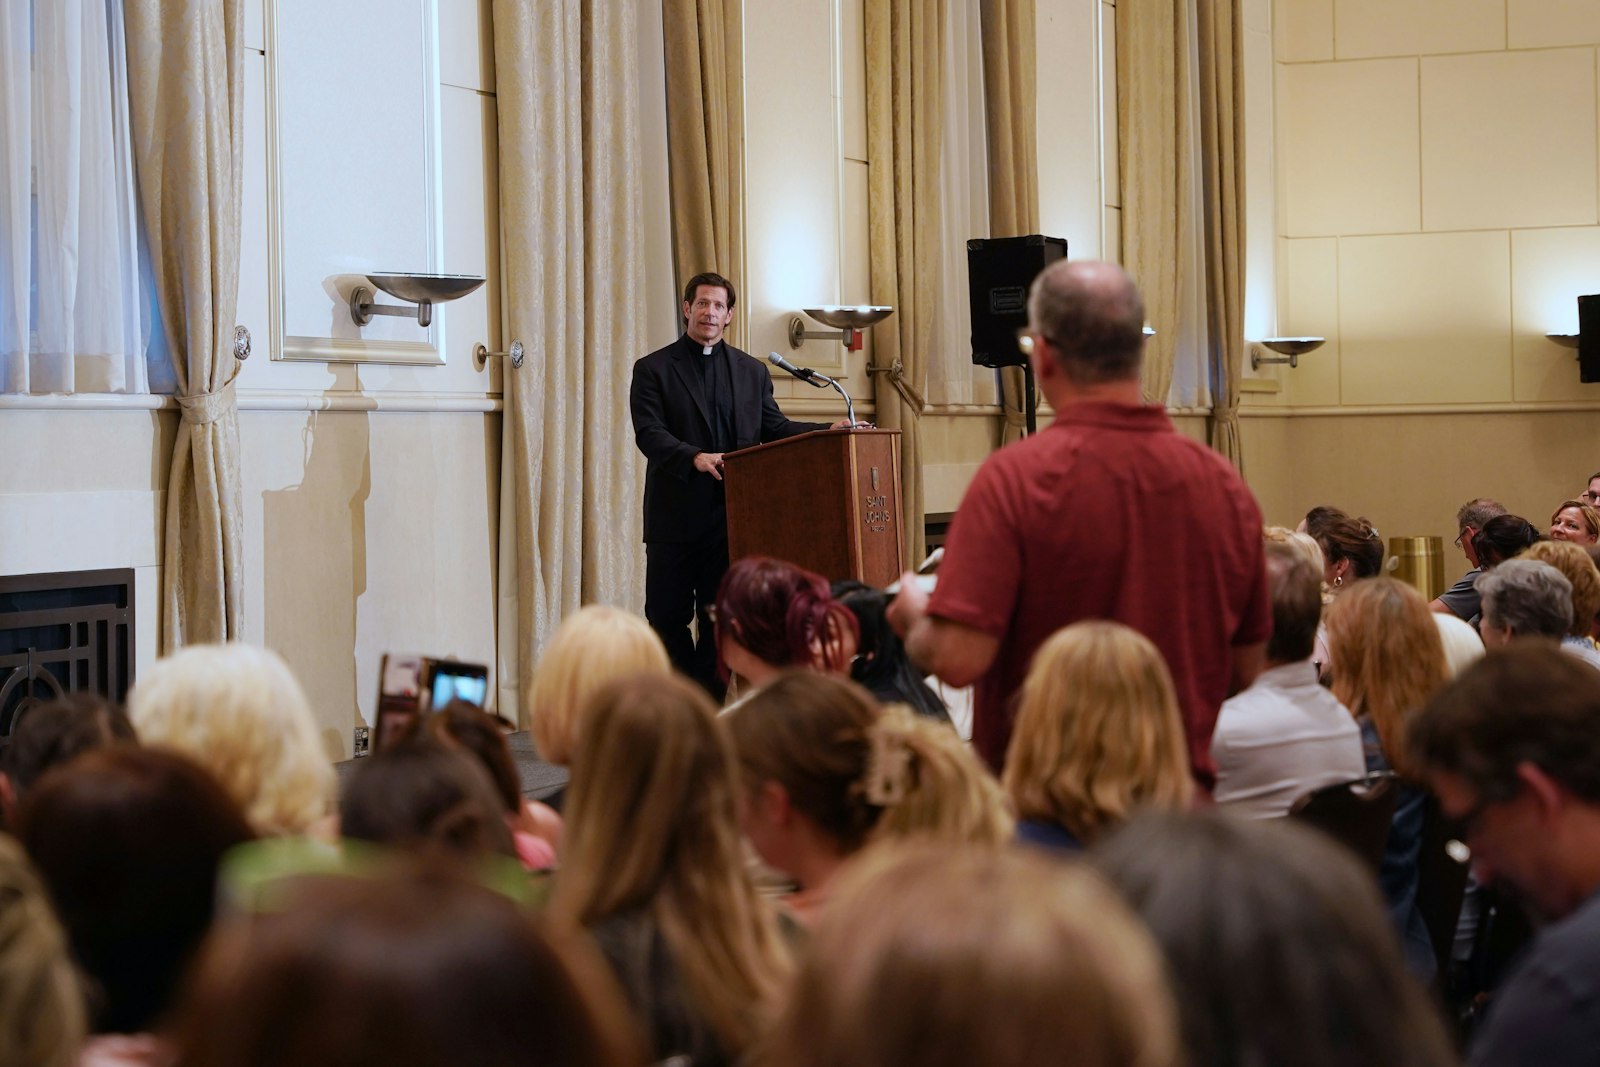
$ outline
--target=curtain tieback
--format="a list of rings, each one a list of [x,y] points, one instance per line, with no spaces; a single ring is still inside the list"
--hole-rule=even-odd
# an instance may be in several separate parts
[[[235,409],[236,403],[234,386],[238,374],[239,366],[236,360],[233,372],[221,388],[213,392],[176,396],[182,415],[183,421],[192,425],[203,425],[216,422],[228,411]]]
[[[920,418],[926,407],[926,401],[911,384],[905,372],[903,361],[897,357],[890,367],[868,366],[868,374],[885,374],[893,386],[913,415]]]

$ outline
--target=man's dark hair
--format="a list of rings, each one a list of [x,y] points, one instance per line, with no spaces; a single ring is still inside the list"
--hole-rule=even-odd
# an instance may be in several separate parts
[[[1313,653],[1316,633],[1321,616],[1321,575],[1299,551],[1285,543],[1271,542],[1265,545],[1265,557],[1272,608],[1273,628],[1265,650],[1268,660],[1280,663],[1294,663],[1308,659]]]
[[[719,274],[712,272],[703,272],[693,276],[685,285],[683,296],[683,303],[692,304],[700,286],[720,287],[725,289],[728,297],[727,305],[730,310],[736,305],[736,292],[732,283],[726,278]]]
[[[1465,530],[1469,526],[1475,530],[1481,530],[1488,521],[1494,518],[1508,514],[1508,510],[1498,502],[1487,498],[1477,498],[1466,503],[1459,508],[1457,514],[1457,531]]]
[[[1600,671],[1548,642],[1518,642],[1490,653],[1437,693],[1411,720],[1408,727],[1408,750],[1422,773],[1445,772],[1458,776],[1488,801],[1507,800],[1519,791],[1518,765],[1529,762],[1588,803],[1600,803]]]
[[[1559,641],[1573,627],[1572,582],[1551,564],[1535,560],[1512,559],[1500,563],[1477,579],[1475,587],[1480,596],[1483,623],[1491,628],[1509,627],[1513,637],[1547,637]]]
[[[1041,334],[1057,352],[1057,361],[1071,382],[1083,385],[1137,377],[1143,355],[1145,310],[1139,293],[1132,279],[1113,265],[1062,261],[1045,270],[1034,280],[1028,302],[1029,324]]]
[[[8,745],[0,753],[0,769],[11,781],[16,800],[20,802],[33,783],[46,771],[84,752],[120,742],[136,742],[136,732],[124,712],[93,692],[71,692],[53,701],[34,706],[24,711],[14,725]]]

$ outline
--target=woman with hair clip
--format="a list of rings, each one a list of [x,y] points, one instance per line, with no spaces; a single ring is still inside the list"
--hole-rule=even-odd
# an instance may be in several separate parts
[[[747,557],[732,564],[720,584],[712,614],[720,663],[725,671],[742,679],[756,691],[786,669],[799,668],[840,675],[848,675],[859,639],[858,623],[849,608],[835,599],[825,578],[786,562],[764,557]]]
[[[1324,556],[1324,581],[1336,596],[1346,587],[1359,579],[1375,577],[1381,572],[1384,560],[1384,545],[1376,528],[1364,517],[1341,516],[1326,523],[1315,536]]]
[[[610,684],[592,698],[573,759],[573,781],[566,814],[562,869],[557,873],[550,911],[558,921],[588,930],[611,966],[649,1037],[655,1061],[681,1056],[694,1065],[732,1064],[745,1058],[769,1025],[790,965],[775,911],[758,894],[747,873],[739,836],[734,756],[705,691],[681,677],[637,675]]]
[[[1185,735],[1170,674],[1158,649],[1138,632],[1116,622],[1083,621],[1060,630],[1039,649],[1020,693],[1019,710],[1001,784],[1018,818],[1018,841],[1041,847],[1074,853],[1126,819],[1137,809],[1184,810],[1190,805],[1194,790]]]
[[[859,686],[837,677],[794,671],[780,676],[721,719],[732,738],[743,776],[741,819],[746,835],[764,862],[792,877],[799,888],[786,901],[792,915],[804,924],[813,920],[825,902],[834,876],[853,855],[877,840],[913,838],[995,845],[1010,840],[1013,825],[997,783],[950,726],[917,716],[902,707],[883,708]]]
[[[1425,600],[1413,587],[1387,576],[1358,583],[1330,607],[1327,622],[1332,668],[1332,692],[1355,716],[1362,732],[1368,773],[1393,771],[1404,780],[1380,867],[1380,882],[1411,967],[1424,981],[1432,978],[1438,966],[1427,927],[1416,903],[1426,792],[1408,781],[1412,770],[1404,742],[1407,721],[1449,678],[1440,634]]]

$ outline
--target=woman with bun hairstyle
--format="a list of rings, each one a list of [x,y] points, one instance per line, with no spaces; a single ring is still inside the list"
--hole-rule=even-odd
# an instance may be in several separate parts
[[[720,584],[712,615],[721,665],[728,672],[742,678],[753,689],[759,689],[786,669],[797,668],[847,676],[859,641],[858,623],[850,608],[833,597],[827,580],[790,563],[765,557],[747,557],[733,563]]]
[[[1365,518],[1343,516],[1328,522],[1315,537],[1324,555],[1324,581],[1336,596],[1349,584],[1359,579],[1374,577],[1381,572],[1384,559],[1384,545],[1376,528]]]
[[[1013,825],[997,783],[950,726],[915,715],[901,705],[885,709],[858,685],[840,678],[808,672],[788,672],[728,712],[721,721],[732,738],[743,776],[741,819],[745,834],[764,862],[791,877],[799,888],[786,900],[795,918],[806,924],[819,913],[835,875],[853,855],[877,840],[915,838],[997,845],[1010,839]]]
[[[1508,559],[1514,558],[1531,545],[1545,539],[1544,535],[1525,518],[1514,515],[1501,515],[1488,520],[1473,538],[1473,545],[1481,566],[1485,570]]]

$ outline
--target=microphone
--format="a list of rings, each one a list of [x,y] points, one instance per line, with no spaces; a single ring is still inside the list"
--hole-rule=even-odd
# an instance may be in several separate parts
[[[816,384],[813,380],[817,373],[810,369],[798,367],[789,361],[777,352],[773,350],[768,357],[769,362],[799,379],[811,384]]]

